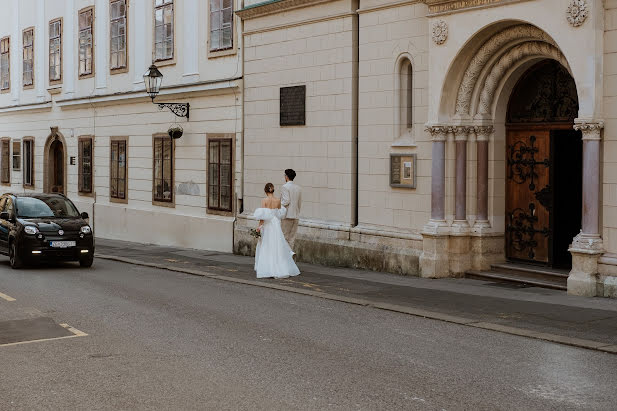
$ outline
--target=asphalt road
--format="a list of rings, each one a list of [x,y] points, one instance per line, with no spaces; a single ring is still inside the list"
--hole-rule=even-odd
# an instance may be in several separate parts
[[[0,346],[0,409],[282,409],[412,409],[425,410],[484,409],[614,409],[617,402],[617,356],[489,331],[274,290],[243,285],[98,259],[91,270],[69,264],[15,271],[0,256],[0,292],[16,301],[0,298],[0,324],[45,316],[89,335]]]

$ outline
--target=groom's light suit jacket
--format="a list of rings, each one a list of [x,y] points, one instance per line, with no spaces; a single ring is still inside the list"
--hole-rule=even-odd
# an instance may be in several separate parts
[[[282,186],[281,193],[281,203],[287,210],[285,218],[288,219],[299,219],[301,207],[301,187],[291,181],[289,181]]]

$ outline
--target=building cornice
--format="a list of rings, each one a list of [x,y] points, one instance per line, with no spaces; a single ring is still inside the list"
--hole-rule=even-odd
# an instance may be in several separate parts
[[[236,13],[241,19],[245,20],[282,12],[311,6],[332,1],[333,0],[270,0],[248,6],[240,10],[236,11]]]
[[[44,101],[46,102],[28,104],[16,105],[0,107],[0,116],[4,113],[8,113],[20,111],[24,111],[47,110],[51,110],[52,106],[51,101]]]
[[[430,17],[449,14],[461,11],[466,11],[470,9],[476,9],[499,6],[526,1],[533,1],[531,0],[423,0],[428,6],[428,17]]]
[[[426,3],[426,0],[394,0],[390,2],[385,4],[384,4],[357,9],[357,13],[360,14],[367,13],[386,9],[399,7],[406,6],[419,3]]]

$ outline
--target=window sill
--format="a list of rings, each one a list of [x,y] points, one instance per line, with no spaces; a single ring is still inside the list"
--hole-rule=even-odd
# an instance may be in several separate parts
[[[207,208],[207,214],[210,215],[228,216],[229,217],[233,216],[233,211],[229,211],[219,210],[215,209]]]
[[[94,193],[92,192],[78,192],[78,196],[87,197],[94,197]]]
[[[208,59],[212,59],[220,57],[228,56],[237,54],[237,50],[234,46],[233,48],[222,50],[210,51],[209,49],[208,54]]]
[[[409,131],[409,132],[402,135],[397,138],[391,145],[391,147],[404,148],[413,148],[417,147],[417,145],[414,140],[412,136],[411,131]]]
[[[23,85],[23,90],[29,90],[34,89],[34,84],[30,84],[32,85]]]
[[[10,88],[6,89],[2,89],[0,90],[0,94],[6,94],[10,93]]]
[[[175,57],[171,59],[161,60],[156,60],[155,59],[154,64],[156,64],[158,68],[167,66],[171,66],[176,64],[176,60]]]
[[[59,82],[57,86],[51,86],[47,88],[47,92],[48,91],[50,95],[54,95],[59,94],[62,92],[62,84],[60,83]]]
[[[110,75],[112,75],[128,73],[129,71],[128,67],[122,67],[124,68],[120,68],[110,69]]]
[[[128,204],[128,198],[120,199],[122,198],[115,198],[110,196],[110,201],[111,203],[124,204]]]
[[[92,78],[95,76],[94,72],[86,74],[80,75],[78,77],[79,81],[80,80]]]
[[[157,206],[171,208],[175,208],[175,203],[173,202],[166,202],[154,200],[152,201],[152,205]]]

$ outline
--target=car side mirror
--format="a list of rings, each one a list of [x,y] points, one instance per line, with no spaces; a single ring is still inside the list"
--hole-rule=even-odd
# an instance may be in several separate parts
[[[7,212],[0,212],[0,219],[3,220],[9,220],[9,213]]]
[[[89,217],[88,213],[86,212],[82,212],[80,216],[81,216],[82,219],[88,219]]]

